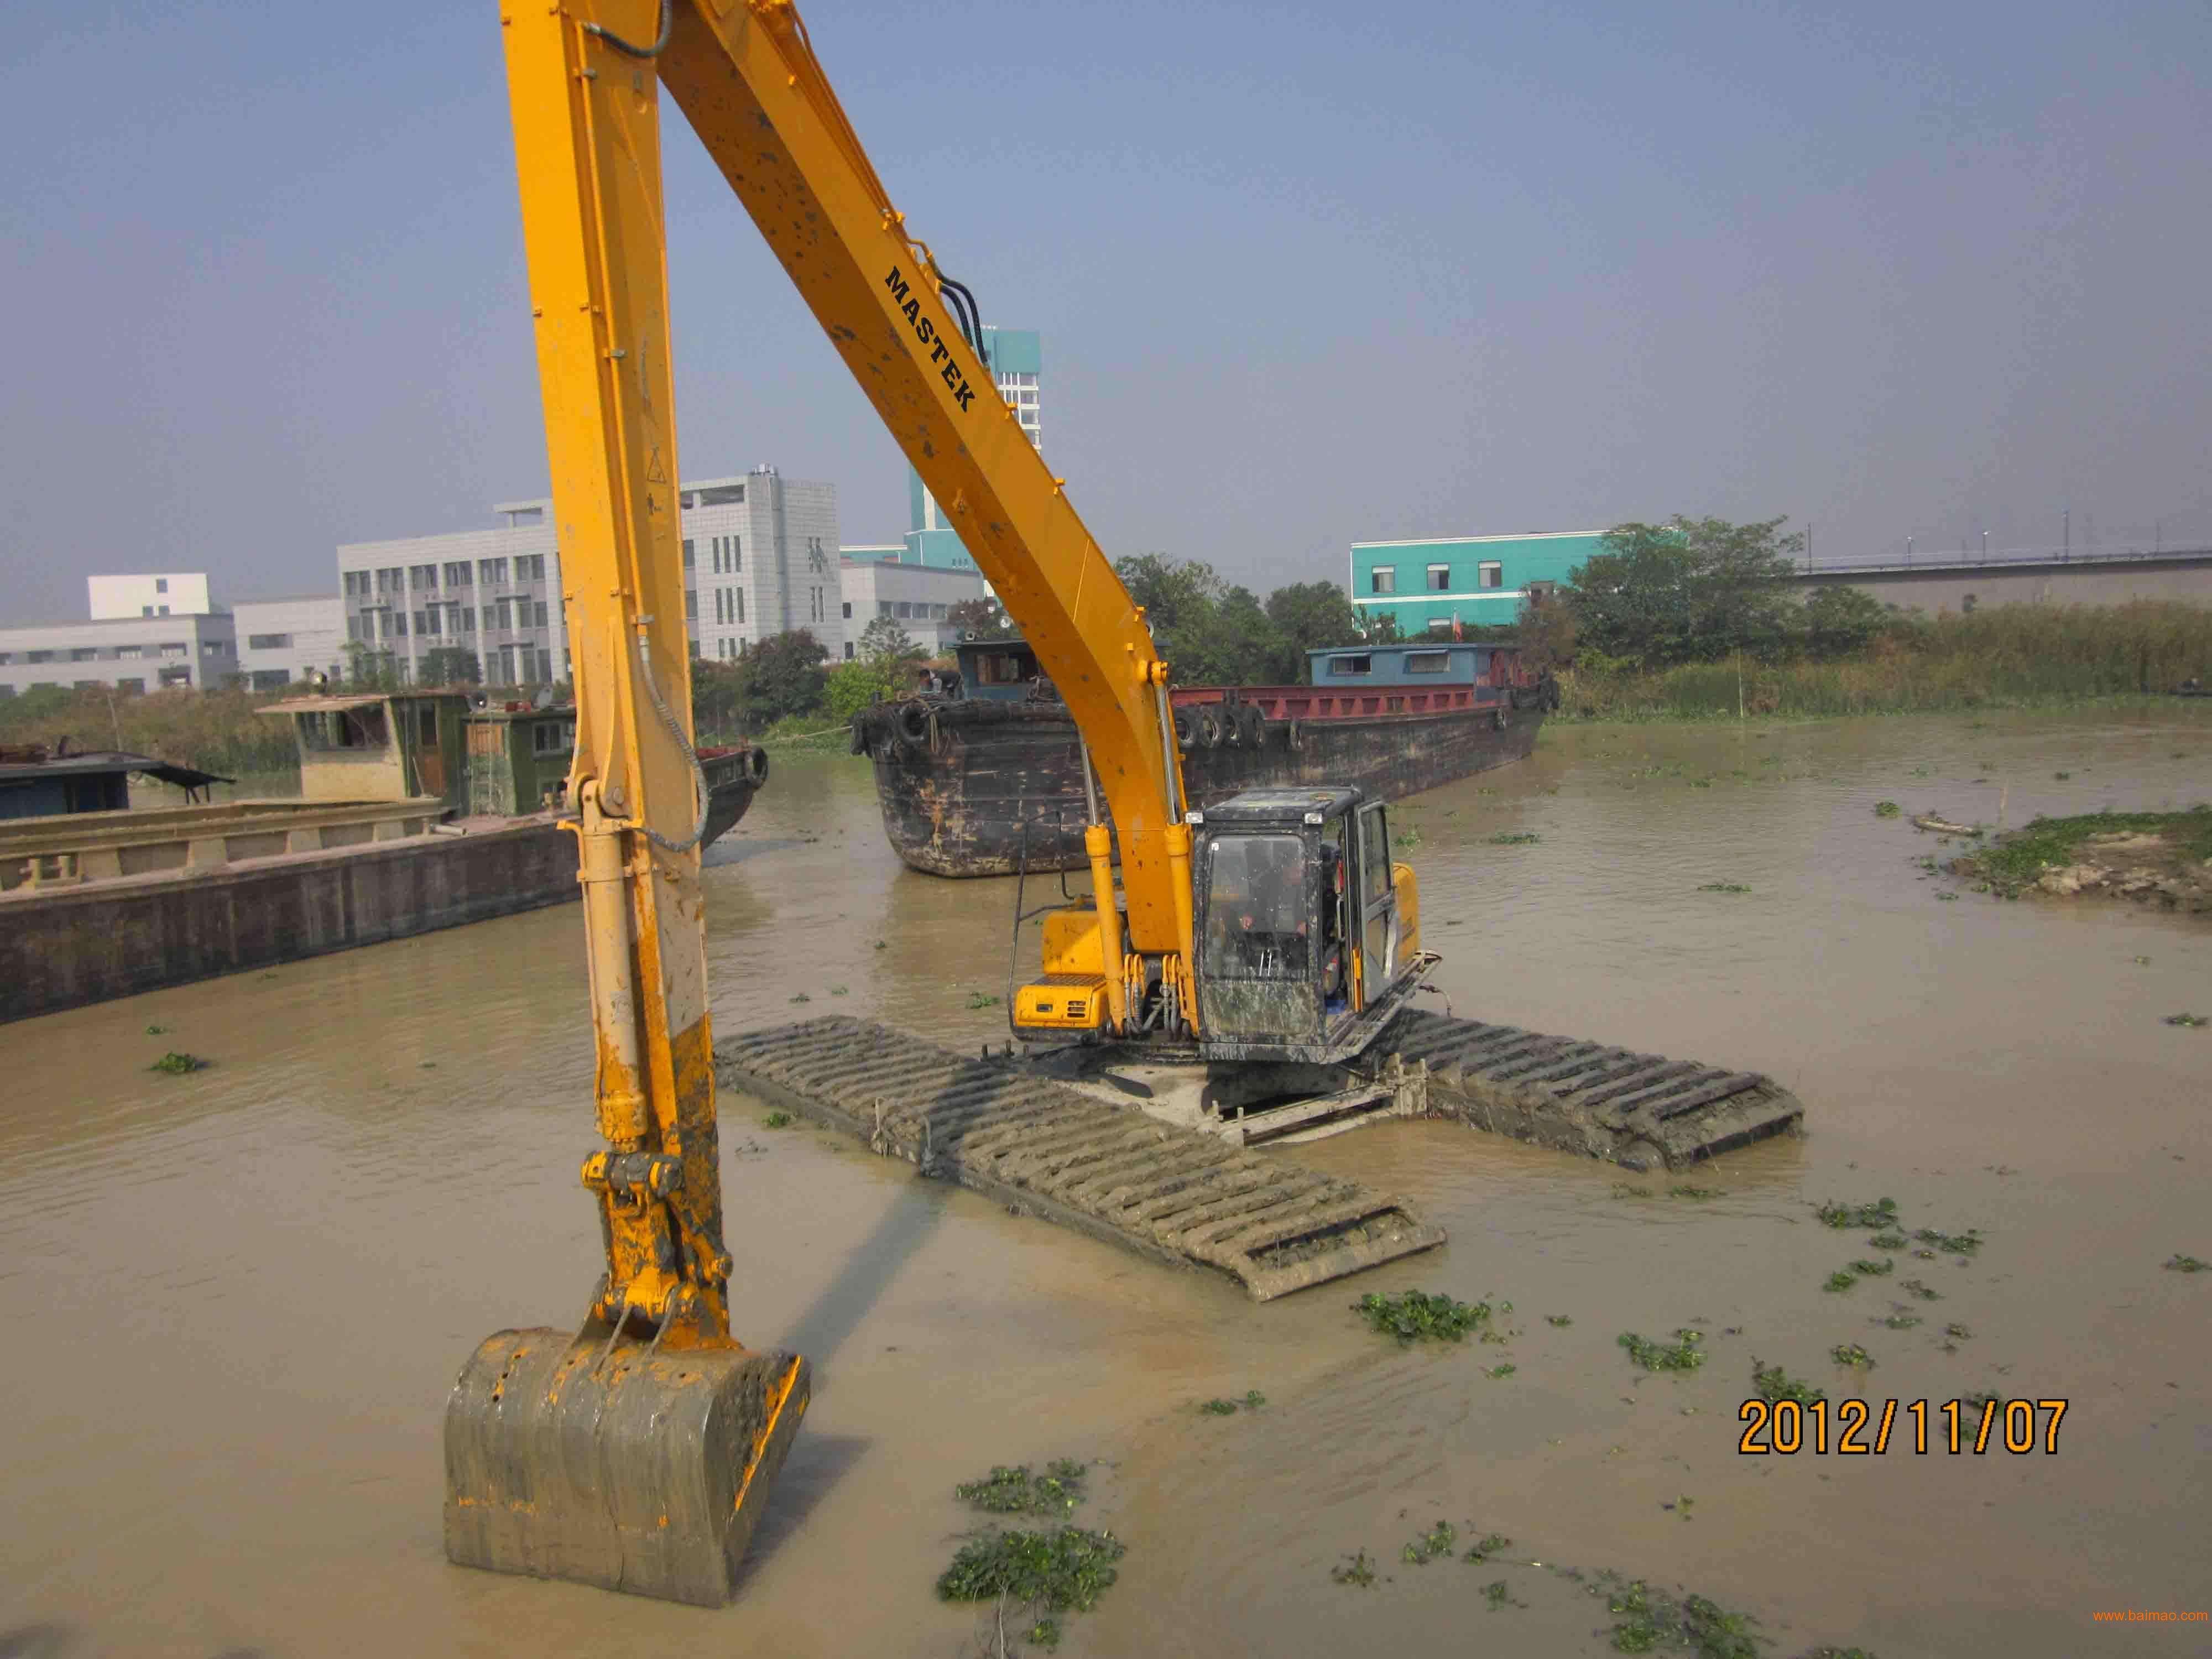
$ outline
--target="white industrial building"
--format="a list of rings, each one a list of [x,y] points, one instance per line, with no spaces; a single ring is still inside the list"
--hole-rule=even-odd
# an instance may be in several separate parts
[[[839,574],[845,637],[841,655],[852,659],[870,623],[879,617],[895,620],[920,648],[933,657],[948,653],[957,641],[961,628],[947,616],[952,605],[988,597],[988,587],[975,568],[921,565],[901,561],[903,544],[886,546],[857,546],[842,550]]]
[[[562,575],[550,499],[496,505],[503,523],[480,531],[344,545],[338,549],[343,651],[374,653],[409,684],[450,677],[453,659],[428,662],[431,653],[459,649],[473,653],[485,684],[518,685],[566,681],[572,677],[562,602]],[[764,636],[796,629],[811,629],[831,659],[842,654],[835,485],[784,478],[764,466],[744,477],[688,482],[679,486],[688,630],[695,656],[732,661]]]
[[[334,682],[342,679],[346,671],[343,605],[338,595],[323,594],[236,602],[229,607],[238,650],[239,667],[248,690],[268,690],[305,683],[314,671],[327,674]]]
[[[209,578],[205,571],[118,574],[96,574],[87,577],[88,618],[95,621],[208,614],[218,609],[211,599]]]
[[[109,687],[129,691],[147,691],[169,687],[222,688],[240,672],[233,619],[228,613],[140,617],[0,628],[0,696],[13,696],[40,688],[79,689]]]

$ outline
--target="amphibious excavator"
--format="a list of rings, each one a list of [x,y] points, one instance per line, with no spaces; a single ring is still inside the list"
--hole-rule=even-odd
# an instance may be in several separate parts
[[[1185,800],[1164,661],[1137,607],[997,389],[975,302],[895,210],[818,64],[792,0],[503,0],[502,26],[557,537],[579,710],[571,782],[596,1041],[597,1146],[580,1168],[599,1212],[606,1265],[578,1330],[502,1330],[476,1349],[451,1395],[446,1423],[447,1555],[455,1562],[709,1605],[722,1602],[809,1399],[803,1358],[744,1348],[732,1334],[698,860],[706,795],[691,738],[659,140],[663,90],[685,117],[1060,690],[1084,740],[1091,889],[1044,916],[1042,973],[1009,999],[1019,1036],[1255,1079],[1237,1109],[1317,1090],[1295,1075],[1359,1057],[1388,1026],[1460,1077],[1538,1076],[1622,1105],[1563,1142],[1607,1157],[1639,1133],[1632,1113],[1669,1097],[1701,1107],[1765,1082],[1403,1008],[1436,958],[1420,949],[1413,874],[1391,858],[1387,808],[1349,789],[1255,790],[1200,815]],[[1229,1272],[1266,1297],[1440,1243],[1442,1231],[1350,1184],[1255,1159],[1237,1135],[1211,1139],[1039,1083],[1012,1059],[966,1060],[854,1021],[825,1022],[732,1044],[725,1061],[902,1155],[1101,1236]],[[1403,1103],[1405,1063],[1394,1055],[1385,1092]]]

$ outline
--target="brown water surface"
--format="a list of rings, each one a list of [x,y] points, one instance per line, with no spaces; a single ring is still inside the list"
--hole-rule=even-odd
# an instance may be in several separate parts
[[[1967,819],[2186,803],[2212,794],[2212,721],[2189,708],[2152,714],[1896,720],[1786,726],[1553,729],[1532,760],[1409,803],[1426,936],[1457,1012],[1775,1073],[1806,1099],[1811,1133],[1732,1155],[1686,1178],[1711,1198],[1442,1123],[1394,1123],[1285,1154],[1409,1195],[1451,1231],[1446,1249],[1269,1306],[996,1208],[811,1128],[765,1129],[757,1102],[723,1102],[738,1334],[813,1358],[817,1396],[732,1608],[715,1614],[449,1568],[441,1553],[439,1421],[446,1390],[474,1342],[501,1325],[573,1322],[598,1272],[596,1233],[574,1171],[592,1138],[579,913],[571,906],[4,1027],[10,1102],[0,1123],[1,1632],[53,1624],[59,1651],[124,1654],[953,1654],[974,1648],[975,1617],[931,1594],[967,1516],[950,1489],[999,1462],[1104,1459],[1084,1520],[1128,1541],[1119,1584],[1067,1630],[1072,1653],[1606,1652],[1604,1610],[1555,1567],[1618,1568],[1756,1615],[1780,1656],[1834,1642],[1883,1656],[2207,1652],[2205,1634],[2166,1625],[2092,1628],[2093,1611],[2212,1606],[2203,1545],[2212,1449],[2212,1278],[2160,1270],[2176,1251],[2212,1258],[2212,1032],[2166,1026],[2162,1015],[2212,1012],[2212,928],[2115,904],[1996,903],[1915,866],[1941,850],[1876,801]],[[708,873],[715,1018],[724,1030],[847,1011],[963,1043],[1002,1037],[1006,950],[1011,882],[943,882],[902,870],[884,845],[864,766],[787,760]],[[1844,1396],[1944,1400],[1968,1391],[2070,1401],[2054,1455],[1913,1455],[1740,1456],[1737,1418],[1755,1356]],[[1512,1302],[1507,1343],[1403,1352],[1364,1330],[1346,1307],[1359,1291],[1415,1287]],[[1895,1274],[1826,1293],[1828,1273],[1875,1249],[1813,1218],[1814,1202],[1889,1195],[1913,1226],[1985,1234],[1978,1259],[1898,1257]],[[1510,1565],[1401,1565],[1400,1547],[1437,1519],[1511,1535]],[[1633,1371],[1616,1338],[1704,1329],[1705,1367],[1681,1377]],[[1364,1548],[1386,1577],[1365,1591],[1331,1583],[1331,1565]],[[1259,1412],[1201,1418],[1197,1401],[1262,1389]],[[183,1079],[145,1071],[173,1047],[215,1061]],[[1826,1355],[1856,1341],[1876,1367],[1854,1375]],[[1488,1611],[1480,1587],[1501,1578],[1522,1606]]]

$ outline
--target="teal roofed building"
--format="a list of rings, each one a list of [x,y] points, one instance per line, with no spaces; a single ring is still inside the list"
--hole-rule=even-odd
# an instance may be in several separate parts
[[[998,389],[1034,446],[1041,447],[1040,381],[1042,372],[1041,335],[1036,331],[1004,329],[987,324],[982,329],[986,348]],[[975,569],[975,562],[919,477],[909,468],[909,523],[899,562],[937,568]]]
[[[1349,552],[1348,596],[1364,624],[1382,615],[1393,616],[1402,635],[1449,635],[1455,621],[1464,628],[1510,625],[1519,619],[1525,599],[1568,582],[1571,570],[1602,550],[1602,531],[1588,531],[1354,543]]]

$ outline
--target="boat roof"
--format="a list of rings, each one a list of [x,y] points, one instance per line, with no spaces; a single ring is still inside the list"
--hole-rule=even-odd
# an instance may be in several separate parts
[[[378,704],[390,698],[410,694],[400,691],[313,696],[281,700],[263,706],[254,712],[264,714],[289,714],[313,712],[336,712]]]
[[[0,783],[26,782],[60,775],[83,775],[119,772],[139,773],[182,787],[198,788],[216,781],[234,782],[234,779],[131,752],[112,750],[80,752],[40,761],[0,765]]]
[[[1364,791],[1354,787],[1283,787],[1249,789],[1206,810],[1201,821],[1207,825],[1275,824],[1302,820],[1305,813],[1318,812],[1325,818],[1346,812],[1365,799]]]

